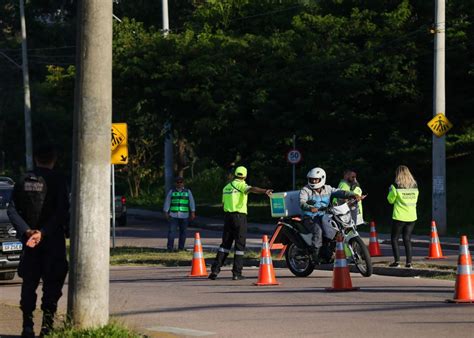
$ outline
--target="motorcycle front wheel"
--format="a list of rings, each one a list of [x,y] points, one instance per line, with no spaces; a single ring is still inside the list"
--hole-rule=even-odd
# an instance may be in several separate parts
[[[310,275],[314,270],[315,265],[309,254],[306,250],[298,248],[294,243],[288,244],[285,254],[286,264],[289,269],[295,276],[300,277],[306,277]]]
[[[351,246],[354,253],[353,257],[353,261],[356,267],[363,277],[367,277],[371,276],[373,271],[372,263],[371,261],[371,257],[368,250],[366,246],[360,237],[355,237],[349,240],[349,245]]]

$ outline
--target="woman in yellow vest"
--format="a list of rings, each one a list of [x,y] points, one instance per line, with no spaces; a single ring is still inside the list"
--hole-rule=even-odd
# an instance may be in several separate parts
[[[395,261],[388,266],[393,267],[400,267],[400,257],[398,243],[401,231],[403,234],[403,241],[406,253],[406,263],[405,267],[412,268],[412,255],[411,236],[417,217],[416,207],[419,193],[416,182],[407,166],[401,165],[396,169],[395,179],[395,183],[390,186],[387,198],[388,202],[393,205],[391,240],[392,248]]]

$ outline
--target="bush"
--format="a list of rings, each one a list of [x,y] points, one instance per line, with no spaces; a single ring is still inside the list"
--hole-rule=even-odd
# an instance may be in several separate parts
[[[120,324],[116,323],[110,323],[104,326],[99,328],[83,329],[78,329],[73,327],[69,324],[65,323],[63,327],[55,329],[54,331],[50,333],[47,337],[68,338],[85,338],[89,337],[94,338],[98,337],[119,338],[141,338],[146,336],[139,334],[132,331]]]
[[[208,203],[220,203],[222,196],[222,189],[226,183],[227,179],[225,170],[219,167],[213,167],[204,170],[198,174],[194,176],[191,180],[187,179],[187,185],[192,191],[194,197],[197,204]]]

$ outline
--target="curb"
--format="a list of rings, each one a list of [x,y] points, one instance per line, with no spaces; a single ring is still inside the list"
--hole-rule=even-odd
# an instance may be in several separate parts
[[[455,271],[424,269],[414,268],[393,268],[381,266],[373,266],[373,275],[378,275],[400,277],[421,277],[428,278],[444,276],[445,277],[451,277],[455,278],[457,272]],[[260,261],[259,259],[245,259],[243,263],[243,267],[259,267]],[[286,261],[284,260],[272,260],[273,266],[275,268],[287,268]],[[333,264],[323,264],[315,267],[315,270],[329,271],[333,270]],[[175,266],[191,266],[189,261],[177,261]],[[214,260],[213,258],[205,259],[206,266],[210,267]],[[224,266],[232,266],[233,262],[232,259],[226,259]],[[357,267],[350,265],[350,272],[354,273],[358,273]]]

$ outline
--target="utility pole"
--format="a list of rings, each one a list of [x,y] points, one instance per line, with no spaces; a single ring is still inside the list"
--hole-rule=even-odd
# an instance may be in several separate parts
[[[165,196],[172,187],[173,177],[173,140],[172,125],[169,119],[164,126],[164,168],[165,190]],[[168,4],[168,0],[162,0],[162,13],[163,35],[165,37],[167,37],[169,32],[169,27]]]
[[[110,186],[112,88],[112,1],[96,0],[83,0],[78,2],[78,12],[75,99],[73,138],[72,222],[68,304],[68,314],[77,328],[99,327],[107,324],[109,319],[109,263],[110,241]]]
[[[433,146],[432,155],[433,164],[432,171],[433,176],[432,189],[432,218],[436,221],[438,232],[443,235],[447,233],[446,200],[446,165],[445,142],[445,136],[439,137],[432,135]],[[434,81],[433,116],[439,113],[446,114],[445,107],[445,9],[445,0],[435,0],[435,28],[434,51]]]
[[[22,35],[22,68],[24,88],[24,109],[25,131],[26,165],[27,170],[29,171],[33,170],[32,130],[31,121],[31,102],[30,97],[29,74],[28,68],[27,49],[27,40],[26,25],[24,5],[24,0],[19,0],[20,6],[21,27]]]

